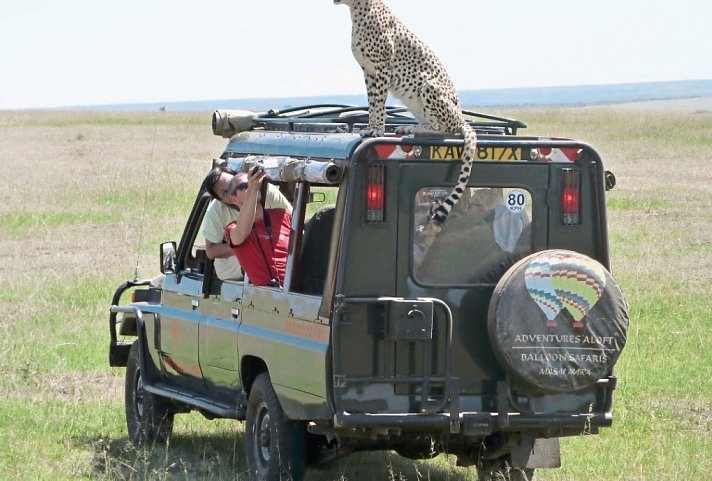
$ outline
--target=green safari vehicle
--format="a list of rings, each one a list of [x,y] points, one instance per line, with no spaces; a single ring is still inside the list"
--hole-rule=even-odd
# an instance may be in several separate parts
[[[517,120],[464,112],[478,134],[477,157],[466,192],[440,230],[430,228],[430,213],[456,183],[463,146],[462,137],[429,134],[401,135],[415,120],[403,108],[387,107],[387,135],[363,139],[358,133],[368,122],[366,107],[316,105],[259,114],[218,110],[213,116],[213,132],[229,140],[219,160],[244,173],[258,163],[294,206],[284,287],[254,286],[248,278],[220,280],[206,254],[200,226],[211,196],[200,190],[179,241],[160,245],[160,275],[152,280],[130,280],[115,290],[109,320],[111,366],[126,367],[125,406],[129,438],[138,443],[170,436],[175,414],[196,410],[208,417],[245,420],[246,463],[252,480],[301,479],[309,466],[331,462],[359,450],[393,450],[409,458],[426,458],[445,452],[457,456],[458,465],[477,467],[480,480],[531,480],[535,469],[560,467],[560,437],[596,434],[613,423],[614,366],[625,344],[628,321],[625,299],[610,273],[605,194],[616,182],[593,147],[579,141],[520,135],[525,125]]]

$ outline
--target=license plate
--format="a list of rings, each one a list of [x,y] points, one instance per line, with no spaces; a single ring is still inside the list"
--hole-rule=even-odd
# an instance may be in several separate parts
[[[522,159],[522,147],[492,147],[484,146],[482,147],[477,147],[475,155],[475,160],[486,161],[486,160],[497,161],[517,161]],[[430,158],[434,160],[453,160],[462,159],[464,146],[429,146]]]

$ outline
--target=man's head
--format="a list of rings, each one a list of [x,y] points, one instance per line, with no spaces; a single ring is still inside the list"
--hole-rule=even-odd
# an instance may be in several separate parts
[[[223,166],[219,166],[212,169],[203,181],[203,188],[211,194],[211,196],[221,201],[226,204],[240,207],[243,203],[245,199],[245,194],[248,186],[247,181],[247,174],[243,173],[238,173],[233,170]]]

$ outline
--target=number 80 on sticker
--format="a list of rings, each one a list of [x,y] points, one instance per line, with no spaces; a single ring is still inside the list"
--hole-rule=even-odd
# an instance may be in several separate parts
[[[522,191],[518,190],[513,190],[506,194],[505,200],[505,204],[508,210],[513,213],[519,213],[523,212],[526,208],[527,204],[527,198],[526,194]]]

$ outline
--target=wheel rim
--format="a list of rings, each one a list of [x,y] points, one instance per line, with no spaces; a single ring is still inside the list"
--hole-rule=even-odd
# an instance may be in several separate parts
[[[270,419],[270,415],[266,405],[265,404],[261,404],[258,410],[258,414],[256,418],[255,428],[256,430],[255,434],[254,447],[255,454],[261,469],[266,469],[271,458],[271,442]]]
[[[140,370],[137,370],[135,385],[134,390],[134,403],[135,411],[139,419],[142,419],[144,414],[143,402],[145,394],[144,384],[141,375]]]

